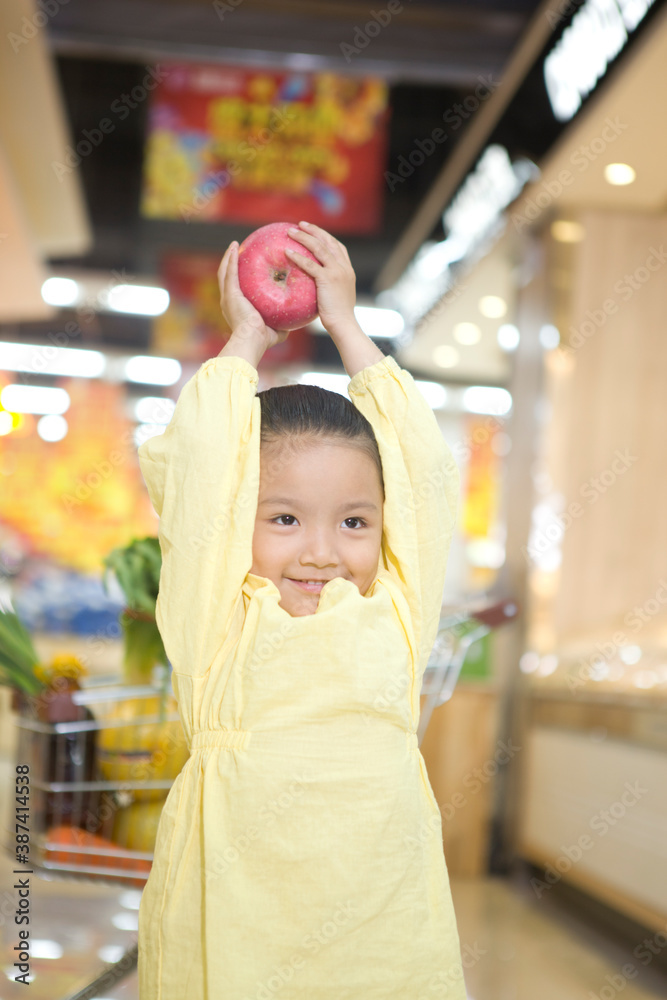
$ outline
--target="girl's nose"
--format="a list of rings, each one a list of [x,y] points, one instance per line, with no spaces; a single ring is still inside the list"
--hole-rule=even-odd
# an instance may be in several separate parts
[[[300,558],[301,564],[314,564],[321,567],[331,565],[338,566],[338,559],[334,537],[328,530],[312,530],[305,536]]]

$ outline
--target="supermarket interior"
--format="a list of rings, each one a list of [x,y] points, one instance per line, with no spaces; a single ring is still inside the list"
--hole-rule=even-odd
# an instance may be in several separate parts
[[[343,243],[356,276],[355,318],[368,339],[415,380],[459,469],[460,487],[437,630],[414,697],[421,795],[432,821],[406,858],[445,857],[462,958],[444,974],[391,981],[391,938],[366,979],[346,967],[350,929],[324,922],[319,963],[276,973],[268,917],[257,917],[269,964],[232,979],[192,988],[188,1000],[422,1000],[439,997],[507,1000],[656,1000],[667,995],[667,470],[663,436],[667,427],[667,3],[651,0],[272,0],[3,0],[0,10],[0,819],[0,1000],[15,1000],[29,984],[33,1000],[137,1000],[139,912],[167,796],[195,751],[179,714],[171,664],[155,616],[163,558],[170,549],[140,468],[138,448],[168,431],[181,391],[232,335],[221,306],[217,271],[229,245],[272,223],[308,221]],[[318,385],[348,399],[349,373],[327,328],[316,317],[268,348],[257,365],[258,389]],[[292,827],[288,807],[278,806],[257,836],[229,842],[218,878],[252,872],[253,851]],[[400,918],[405,954],[426,955],[437,888],[429,881],[429,907]],[[407,689],[384,682],[373,690],[360,678],[374,722],[388,730]],[[436,501],[423,489],[403,496],[417,518]],[[140,1000],[172,1000],[173,989],[143,982]],[[359,968],[368,973],[371,940],[361,936]],[[223,765],[243,770],[242,751],[230,750]],[[314,968],[334,970],[313,988]]]

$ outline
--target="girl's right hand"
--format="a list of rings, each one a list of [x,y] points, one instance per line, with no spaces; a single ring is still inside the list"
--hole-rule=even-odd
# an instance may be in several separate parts
[[[218,279],[221,296],[220,302],[223,315],[230,327],[233,336],[240,336],[245,339],[259,340],[264,350],[284,341],[288,335],[288,331],[276,331],[266,325],[259,312],[243,294],[240,288],[238,277],[238,244],[235,240],[229,246],[222,259],[218,272]]]

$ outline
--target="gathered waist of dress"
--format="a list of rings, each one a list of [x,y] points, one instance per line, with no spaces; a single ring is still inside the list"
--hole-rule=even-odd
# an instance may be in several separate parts
[[[271,730],[214,729],[202,730],[193,733],[190,748],[191,753],[206,749],[247,750],[251,748],[258,751],[298,753],[308,750],[315,752],[319,749],[328,754],[344,753],[356,749],[365,751],[392,747],[413,750],[418,749],[418,733],[395,726],[388,725],[381,727],[373,726],[353,728],[334,733],[329,726],[315,726],[297,729]]]

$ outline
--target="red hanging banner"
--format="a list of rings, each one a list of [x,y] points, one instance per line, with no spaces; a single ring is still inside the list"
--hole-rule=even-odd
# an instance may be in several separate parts
[[[376,233],[381,226],[388,120],[387,85],[378,78],[256,70],[216,65],[171,65],[167,66],[151,98],[149,133],[146,141],[141,212],[146,217],[198,222],[217,221],[265,224],[277,221],[297,222],[303,218],[335,233]]]

